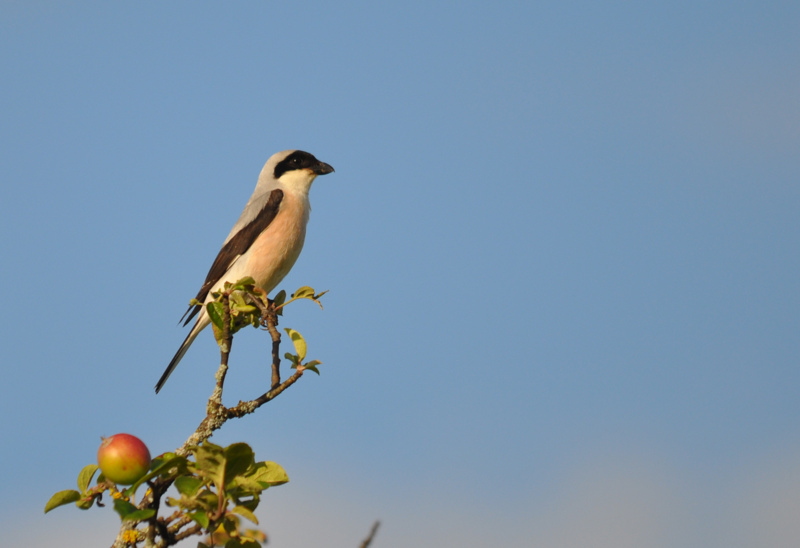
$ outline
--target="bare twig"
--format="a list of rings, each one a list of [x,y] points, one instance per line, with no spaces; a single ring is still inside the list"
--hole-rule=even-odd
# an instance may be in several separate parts
[[[179,533],[175,535],[174,540],[177,542],[185,538],[198,534],[202,533],[203,529],[200,525],[195,524],[194,526]]]
[[[274,390],[279,386],[281,381],[280,374],[280,346],[281,336],[277,329],[278,322],[277,313],[272,301],[270,307],[265,317],[265,322],[272,339],[272,348],[271,352],[272,360],[272,368],[271,389]]]
[[[272,400],[293,384],[304,374],[304,368],[298,368],[295,373],[277,387],[271,390],[257,398],[246,402],[240,402],[234,407],[227,409],[227,418],[239,418],[248,414],[252,413],[262,405]]]
[[[380,521],[376,521],[373,525],[369,534],[367,538],[361,543],[360,548],[367,548],[372,542],[380,525]]]

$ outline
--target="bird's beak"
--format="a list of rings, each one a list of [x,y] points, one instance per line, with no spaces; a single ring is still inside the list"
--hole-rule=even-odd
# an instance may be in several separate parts
[[[330,165],[321,161],[313,168],[313,172],[318,175],[322,175],[334,172],[334,168]]]

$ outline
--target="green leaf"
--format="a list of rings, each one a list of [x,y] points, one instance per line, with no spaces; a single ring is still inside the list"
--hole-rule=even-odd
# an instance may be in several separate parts
[[[151,464],[151,470],[139,479],[132,485],[124,491],[127,496],[131,496],[135,493],[139,486],[157,476],[166,475],[174,469],[180,471],[185,470],[187,459],[184,457],[174,455],[174,453],[168,453],[172,458],[161,458],[156,465]]]
[[[230,511],[237,514],[257,525],[259,524],[257,517],[250,510],[243,506],[240,505],[235,507]]]
[[[250,277],[245,277],[232,284],[235,289],[243,290],[247,289],[247,286],[254,286],[255,282],[254,278]]]
[[[204,508],[209,511],[215,511],[219,505],[219,495],[208,488],[203,488],[194,498],[195,502],[199,503],[199,507]]]
[[[319,299],[328,292],[327,290],[320,293],[316,294],[314,289],[308,286],[304,286],[297,289],[292,295],[292,300],[303,299],[308,299],[318,304],[322,308],[323,308],[322,304]]]
[[[115,511],[119,514],[122,519],[125,519],[127,515],[138,510],[132,503],[123,499],[114,499],[114,507]]]
[[[183,495],[190,497],[195,495],[204,484],[204,483],[201,479],[194,476],[181,476],[175,479],[174,484],[177,490]]]
[[[256,464],[254,470],[248,477],[251,478],[268,486],[274,486],[283,484],[289,481],[288,475],[282,466],[274,462],[268,461],[264,461]]]
[[[82,469],[79,474],[77,481],[78,489],[82,492],[86,491],[88,488],[93,476],[99,468],[99,466],[95,464],[89,464]]]
[[[174,471],[180,472],[186,470],[187,459],[182,456],[178,456],[173,453],[168,453],[155,465],[151,465],[151,470],[147,476],[155,477],[157,475],[164,476],[168,475]]]
[[[173,498],[168,496],[165,500],[166,505],[172,507],[179,506],[181,501],[178,499]]]
[[[218,488],[226,485],[237,476],[247,471],[254,463],[254,455],[252,449],[245,443],[236,443],[224,448],[206,441],[206,442],[194,449],[197,473],[213,482]]]
[[[242,499],[243,497],[256,496],[268,486],[253,479],[247,475],[239,475],[230,482],[227,487],[228,493],[237,498]],[[245,501],[240,500],[240,504],[245,504]]]
[[[295,355],[290,353],[291,352],[286,352],[283,357],[293,363],[292,367],[294,368],[299,364],[299,360],[298,356]]]
[[[219,330],[223,330],[224,319],[224,305],[221,303],[215,301],[213,302],[209,302],[206,306],[207,312],[212,322]]]
[[[230,294],[230,301],[232,305],[244,306],[248,303],[245,302],[244,295],[241,291],[237,291]]]
[[[56,507],[78,501],[81,497],[81,493],[75,490],[64,490],[56,493],[50,498],[45,507],[44,513],[47,513]]]
[[[250,468],[245,474],[237,476],[228,485],[228,490],[229,494],[237,499],[239,504],[244,506],[252,511],[259,505],[259,497],[262,491],[272,486],[283,484],[289,481],[288,476],[283,468],[275,462],[259,462]],[[253,497],[249,500],[245,500],[246,497]]]
[[[307,363],[302,365],[306,368],[304,369],[310,370],[314,372],[318,375],[320,375],[320,373],[317,367],[318,365],[322,364],[322,362],[318,360],[312,360]]]
[[[93,505],[96,497],[92,496],[82,498],[75,503],[78,508],[82,510],[86,510],[90,509]]]
[[[252,499],[243,500],[239,499],[239,505],[253,512],[256,510],[260,502],[260,497],[257,495],[252,495]],[[259,486],[257,491],[260,492],[265,489]]]
[[[171,459],[175,458],[177,455],[173,452],[166,452],[153,458],[151,462],[150,470],[153,470],[164,462]]]
[[[283,305],[286,299],[286,291],[284,290],[280,290],[275,296],[273,299],[274,304],[277,306]]]
[[[298,357],[301,362],[305,359],[307,348],[306,342],[300,333],[290,328],[286,328],[284,329],[291,339],[293,343]]]
[[[215,485],[220,486],[224,485],[225,473],[223,448],[207,441],[201,445],[194,448],[193,451],[196,461],[196,467],[198,474],[211,480]]]
[[[120,516],[123,521],[140,521],[148,519],[155,514],[155,509],[139,509],[131,503],[123,499],[114,499],[114,509]]]
[[[130,521],[134,521],[138,522],[147,520],[154,516],[156,512],[154,509],[143,509],[133,512],[128,515],[126,519]]]
[[[189,514],[189,517],[192,519],[202,527],[207,530],[209,528],[210,520],[207,513],[204,511],[198,511]]]
[[[250,446],[245,443],[234,443],[224,449],[224,455],[226,460],[225,467],[225,486],[237,476],[244,473],[255,464],[254,458],[254,454]]]
[[[241,521],[239,517],[228,512],[219,523],[217,530],[219,533],[220,528],[227,534],[231,536],[238,536],[238,532],[239,526]]]
[[[315,294],[314,289],[308,286],[302,286],[295,291],[292,297],[296,299],[305,298],[313,298],[314,294]]]

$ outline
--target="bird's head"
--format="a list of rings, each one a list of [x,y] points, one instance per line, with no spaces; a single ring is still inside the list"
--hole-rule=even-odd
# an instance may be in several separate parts
[[[313,155],[307,152],[299,150],[288,150],[274,154],[267,162],[262,172],[262,176],[267,175],[285,187],[307,192],[313,182],[318,175],[324,175],[335,171],[332,166],[319,160]]]

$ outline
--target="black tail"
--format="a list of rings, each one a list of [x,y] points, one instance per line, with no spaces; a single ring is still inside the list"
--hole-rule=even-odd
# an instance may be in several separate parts
[[[155,386],[155,392],[158,393],[166,382],[185,354],[192,343],[197,334],[195,325],[185,339]]]

